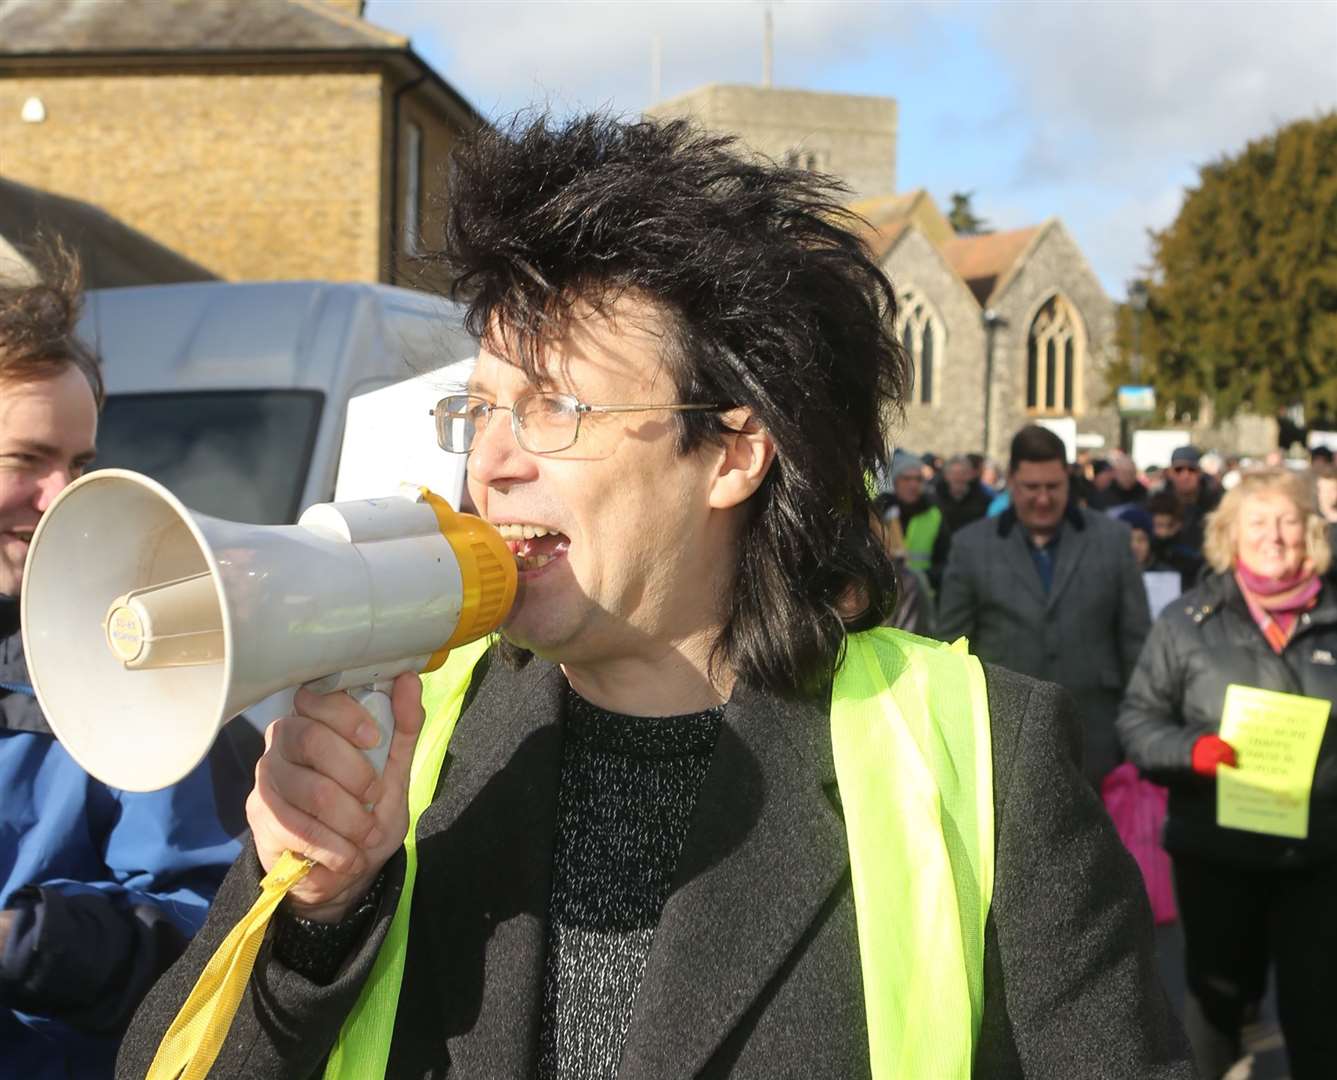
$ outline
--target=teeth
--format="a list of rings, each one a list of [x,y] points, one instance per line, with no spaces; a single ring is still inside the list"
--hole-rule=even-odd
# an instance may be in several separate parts
[[[503,539],[516,541],[542,538],[555,532],[542,525],[519,524],[511,523],[496,526]]]
[[[518,569],[525,571],[538,569],[548,564],[554,557],[546,554],[537,556],[523,557],[517,557],[516,560]]]

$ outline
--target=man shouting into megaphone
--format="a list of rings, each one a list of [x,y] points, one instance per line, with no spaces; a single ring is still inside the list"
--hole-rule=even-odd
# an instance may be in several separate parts
[[[982,665],[959,648],[876,627],[894,603],[893,569],[871,528],[866,477],[889,457],[883,425],[906,397],[910,368],[895,335],[897,299],[827,177],[772,165],[682,122],[624,123],[598,115],[482,131],[455,156],[443,261],[481,345],[472,379],[433,412],[442,451],[467,455],[472,501],[509,542],[520,570],[520,598],[493,649],[462,647],[435,673],[395,684],[396,731],[382,778],[358,750],[376,740],[367,715],[345,695],[297,695],[297,714],[273,725],[248,808],[255,843],[239,859],[202,933],[142,1007],[121,1054],[123,1075],[140,1077],[205,961],[256,896],[261,876],[289,848],[319,863],[278,912],[211,1076],[669,1079],[680,1077],[1089,1077],[1188,1078],[1187,1047],[1155,978],[1149,913],[1137,872],[1075,762],[1076,717],[1062,690]]]
[[[103,386],[97,358],[73,333],[80,302],[78,264],[62,247],[54,245],[34,257],[42,280],[0,281],[0,1078],[110,1077],[120,1036],[144,993],[185,947],[237,852],[247,768],[231,759],[233,740],[222,740],[212,757],[177,786],[143,795],[107,788],[81,769],[54,738],[32,692],[23,656],[18,601],[28,544],[47,505],[91,463]],[[80,656],[68,657],[68,679],[80,679]]]

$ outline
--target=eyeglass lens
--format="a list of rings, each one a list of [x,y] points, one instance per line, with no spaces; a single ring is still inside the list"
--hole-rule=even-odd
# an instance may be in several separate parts
[[[551,453],[570,446],[576,437],[580,417],[577,400],[565,394],[535,393],[520,397],[509,409],[518,443],[526,450],[533,453]],[[499,408],[481,399],[457,394],[443,399],[436,411],[436,419],[438,442],[442,449],[455,453],[465,453],[472,450],[475,440]]]

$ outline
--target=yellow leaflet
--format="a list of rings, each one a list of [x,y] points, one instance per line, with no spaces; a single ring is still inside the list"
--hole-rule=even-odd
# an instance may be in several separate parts
[[[1232,683],[1227,689],[1219,736],[1237,750],[1238,768],[1222,766],[1217,772],[1217,819],[1219,826],[1300,839],[1307,837],[1310,793],[1319,750],[1332,706],[1327,700],[1270,691]]]

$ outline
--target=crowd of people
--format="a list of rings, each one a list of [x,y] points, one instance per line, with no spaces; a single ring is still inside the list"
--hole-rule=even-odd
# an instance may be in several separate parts
[[[1135,563],[1144,574],[1168,574],[1177,577],[1176,596],[1194,587],[1208,568],[1203,550],[1207,517],[1243,476],[1257,469],[1287,467],[1307,480],[1315,509],[1337,541],[1337,471],[1332,450],[1320,444],[1301,459],[1274,451],[1257,458],[1206,452],[1188,444],[1173,451],[1169,464],[1139,470],[1129,455],[1117,450],[1104,454],[1082,449],[1067,466],[1069,499],[1073,506],[1104,513],[1128,526]],[[876,476],[875,521],[903,579],[901,607],[890,625],[937,637],[939,594],[953,536],[967,525],[1003,514],[1012,504],[1008,463],[1002,467],[978,452],[945,457],[929,452],[919,455],[898,448],[889,467]],[[1158,614],[1170,596],[1168,583],[1149,592],[1153,615]]]
[[[908,396],[910,365],[894,333],[896,296],[822,176],[771,165],[681,121],[625,122],[597,115],[482,129],[455,150],[443,261],[481,347],[463,406],[436,430],[442,452],[468,454],[469,495],[480,516],[528,535],[519,598],[498,640],[455,651],[432,674],[395,681],[395,731],[381,776],[364,756],[368,715],[351,697],[303,691],[250,756],[223,740],[196,774],[157,796],[111,791],[82,774],[51,736],[23,670],[19,599],[25,550],[49,502],[92,460],[102,391],[97,358],[74,338],[74,279],[0,290],[0,785],[7,801],[0,898],[0,1076],[110,1075],[144,1077],[200,975],[290,850],[314,862],[278,907],[208,1075],[237,1077],[536,1076],[548,1080],[750,1076],[1185,1080],[1225,1074],[1272,965],[1294,1080],[1331,1075],[1337,1039],[1325,1009],[1337,960],[1337,728],[1323,737],[1304,836],[1237,835],[1214,815],[1214,783],[1242,757],[1220,729],[1229,684],[1337,702],[1337,601],[1329,575],[1337,480],[1319,454],[1307,474],[1176,449],[1166,469],[1141,472],[1123,454],[1069,461],[1063,441],[1040,425],[1016,432],[1007,462],[889,452],[885,420]],[[1171,789],[1166,835],[1186,933],[1192,1048],[1158,980],[1148,897],[1098,794],[1103,779],[1125,759]]]
[[[982,659],[1064,686],[1075,697],[1083,726],[1085,776],[1096,790],[1123,760],[1170,790],[1163,844],[1171,856],[1177,904],[1186,942],[1186,1020],[1202,1075],[1221,1078],[1241,1058],[1243,1025],[1257,1015],[1271,969],[1275,971],[1279,1017],[1294,1077],[1324,1076],[1337,1058],[1326,1007],[1337,962],[1337,931],[1323,913],[1337,900],[1337,730],[1325,732],[1314,771],[1306,836],[1281,837],[1220,826],[1214,784],[1219,766],[1237,766],[1237,751],[1219,735],[1228,687],[1233,684],[1337,702],[1337,602],[1330,570],[1337,531],[1337,479],[1330,450],[1315,447],[1308,459],[1250,461],[1204,453],[1189,444],[1173,451],[1167,468],[1139,471],[1124,453],[1067,461],[1063,443],[1047,429],[1031,425],[1015,435],[1003,489],[986,482],[989,464],[976,454],[942,459],[898,452],[875,501],[878,521],[909,593],[890,618],[898,627],[951,640],[963,636]]]

